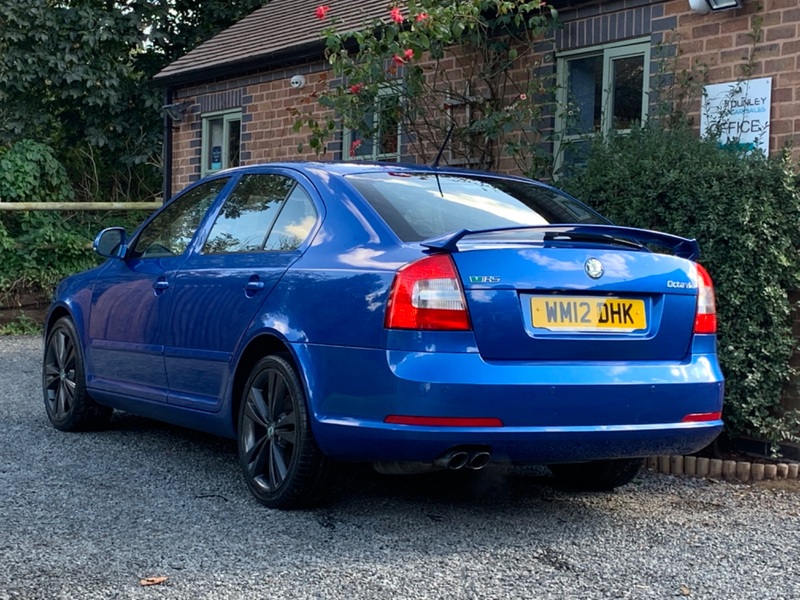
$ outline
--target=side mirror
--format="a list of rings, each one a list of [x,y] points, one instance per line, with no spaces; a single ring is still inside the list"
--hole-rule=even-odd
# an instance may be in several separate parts
[[[126,246],[126,233],[123,227],[111,227],[103,230],[98,234],[93,243],[93,248],[95,252],[101,256],[109,258],[123,258],[127,249]]]

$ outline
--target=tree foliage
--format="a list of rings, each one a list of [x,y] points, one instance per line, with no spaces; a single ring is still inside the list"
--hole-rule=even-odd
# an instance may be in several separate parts
[[[162,92],[148,82],[156,72],[212,35],[264,4],[266,0],[0,0],[0,202],[86,200],[145,200],[161,192]],[[113,224],[135,224],[143,214],[10,212],[0,214],[0,307],[16,306],[32,296],[46,302],[53,284],[64,276],[97,264],[91,249],[91,240],[99,228]]]
[[[115,3],[121,12],[135,14],[140,24],[140,29],[147,34],[147,51],[137,55],[137,63],[148,77],[153,75],[165,66],[268,2],[268,0],[129,0]]]
[[[343,148],[343,156],[357,156],[394,126],[400,125],[417,159],[432,161],[452,126],[450,149],[454,158],[463,164],[495,169],[504,155],[514,159],[520,171],[539,175],[551,162],[539,149],[544,136],[538,126],[550,103],[542,101],[551,83],[547,76],[539,77],[535,65],[541,58],[537,44],[554,24],[556,12],[542,1],[468,0],[453,2],[418,0],[409,2],[407,12],[396,7],[387,11],[386,16],[355,32],[337,31],[337,15],[320,7],[316,16],[333,24],[323,32],[327,57],[334,73],[333,85],[315,96],[321,105],[334,113],[322,122],[314,117],[313,109],[297,108],[296,128],[308,127],[310,146],[322,153],[338,128],[335,120],[356,133],[349,148]],[[396,103],[381,107],[381,98],[396,97]]]
[[[161,91],[149,84],[149,79],[168,63],[264,3],[264,0],[242,0],[226,2],[219,0],[132,0],[116,2],[105,0],[0,0],[0,143],[9,144],[26,138],[49,145],[68,171],[80,199],[141,199],[158,193],[160,186],[161,131]]]

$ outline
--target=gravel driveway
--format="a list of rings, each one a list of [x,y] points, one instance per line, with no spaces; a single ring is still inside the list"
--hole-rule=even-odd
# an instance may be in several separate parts
[[[259,506],[240,480],[233,442],[121,414],[116,415],[110,431],[65,435],[47,424],[40,391],[40,339],[8,336],[0,339],[0,599],[171,598],[342,598],[453,598],[716,598],[800,599],[800,490],[786,483],[757,487],[648,475],[611,494],[568,494],[551,488],[542,470],[488,468],[467,478],[442,474],[404,478],[380,477],[363,468],[348,468],[341,476],[341,490],[329,507],[305,512],[276,512]],[[167,577],[160,585],[142,586],[141,579]]]

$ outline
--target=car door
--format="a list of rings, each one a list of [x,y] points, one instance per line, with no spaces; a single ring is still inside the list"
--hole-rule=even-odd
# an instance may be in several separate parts
[[[124,259],[110,261],[97,279],[93,290],[89,326],[89,353],[92,366],[89,387],[114,393],[135,396],[146,400],[165,402],[168,390],[163,354],[163,330],[174,272],[186,260],[189,246],[205,214],[227,182],[227,178],[218,178],[190,189],[169,204],[145,226],[132,242]]]
[[[170,390],[168,402],[201,410],[213,411],[219,407],[226,384],[231,360],[243,334],[284,272],[301,255],[301,248],[318,222],[318,211],[308,190],[313,188],[284,172],[244,174],[221,207],[204,243],[191,253],[176,275],[165,332],[165,361]]]

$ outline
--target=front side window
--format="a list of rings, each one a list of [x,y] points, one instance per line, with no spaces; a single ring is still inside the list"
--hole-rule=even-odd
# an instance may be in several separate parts
[[[347,176],[348,180],[369,203],[403,242],[420,241],[463,229],[476,230],[552,224],[608,224],[607,220],[583,204],[550,188],[517,180],[487,177],[421,173],[377,173]]]
[[[202,115],[202,167],[201,172],[202,176],[227,168],[239,166],[240,162],[241,130],[241,109],[236,110]]]
[[[365,114],[363,127],[356,129],[345,129],[343,137],[343,158],[347,160],[352,159],[357,159],[379,161],[399,161],[401,144],[401,101],[397,93],[387,86],[381,90],[376,98],[372,109]]]
[[[223,177],[198,185],[175,199],[140,232],[132,251],[131,258],[167,257],[183,254],[187,248],[208,209],[229,180]]]
[[[559,56],[557,65],[559,86],[559,111],[557,116],[558,146],[556,150],[556,169],[580,163],[586,155],[592,136],[613,131],[625,133],[633,127],[646,121],[648,112],[648,95],[650,44],[649,40],[567,52]]]

